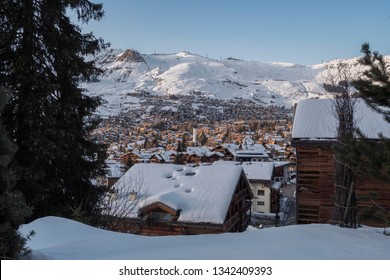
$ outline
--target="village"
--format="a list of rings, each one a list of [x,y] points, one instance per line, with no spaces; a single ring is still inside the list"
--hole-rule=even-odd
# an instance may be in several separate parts
[[[164,180],[174,178],[177,184],[181,173],[177,171],[193,168],[195,177],[206,172],[201,170],[213,170],[207,178],[194,180],[203,182],[197,189],[209,186],[209,180],[222,182],[227,168],[239,167],[240,181],[247,182],[238,188],[242,192],[247,189],[246,195],[240,195],[235,205],[239,202],[246,206],[240,210],[241,215],[236,215],[237,206],[233,207],[228,225],[213,227],[212,223],[196,219],[192,220],[192,227],[187,220],[185,225],[173,226],[183,214],[183,209],[168,209],[160,198],[155,210],[147,208],[150,213],[145,216],[169,220],[159,223],[158,229],[152,229],[139,220],[140,209],[132,216],[125,211],[126,217],[116,217],[121,220],[125,220],[124,224],[112,223],[108,227],[113,230],[149,235],[212,233],[231,231],[244,231],[249,224],[258,227],[278,226],[295,223],[295,153],[291,143],[292,111],[283,107],[264,107],[254,102],[245,99],[219,100],[208,98],[198,92],[180,99],[174,96],[153,96],[144,92],[132,95],[142,96],[142,105],[117,116],[103,119],[100,126],[93,135],[97,141],[108,145],[109,159],[107,163],[109,170],[107,177],[99,179],[100,185],[116,188],[116,194],[109,199],[118,202],[118,197],[130,197],[128,207],[134,210],[135,198],[142,199],[142,185],[133,186],[135,173],[149,179],[157,177],[146,174],[157,174],[167,169],[179,177],[165,175]],[[223,184],[235,189],[237,183],[233,180]],[[202,231],[196,230],[198,222],[203,223]],[[289,196],[283,196],[283,188],[288,189]],[[207,194],[208,198],[214,199],[217,194]],[[159,185],[160,178],[155,182],[148,185]],[[110,205],[110,211],[116,208]]]
[[[186,147],[205,146],[211,148],[221,144],[239,144],[247,136],[253,139],[256,143],[267,144],[270,151],[276,151],[283,158],[282,154],[285,150],[279,153],[283,147],[287,147],[291,137],[292,117],[292,110],[274,106],[264,107],[252,101],[243,99],[225,100],[210,99],[200,94],[189,95],[179,98],[175,96],[153,96],[146,93],[134,93],[134,95],[142,94],[141,105],[135,107],[127,112],[123,112],[115,116],[103,119],[99,128],[94,131],[93,136],[98,142],[108,144],[110,157],[119,157],[130,151],[147,152],[175,151],[184,152]],[[286,156],[291,156],[291,149],[287,149],[289,154]]]
[[[107,162],[108,175],[98,180],[98,185],[110,188],[105,215],[110,218],[103,227],[117,231],[146,235],[171,235],[237,232],[245,231],[248,226],[259,228],[281,226],[299,223],[330,223],[332,219],[333,173],[333,154],[331,146],[334,141],[335,121],[330,113],[329,101],[312,99],[300,102],[295,108],[295,112],[282,107],[264,107],[248,100],[238,99],[229,101],[208,99],[197,94],[179,100],[175,96],[161,97],[149,96],[140,107],[114,117],[104,119],[93,135],[97,140],[108,145],[109,158]],[[357,194],[367,196],[370,190],[367,186],[374,184],[378,191],[388,186],[362,177]],[[361,199],[361,214],[371,209],[371,204]],[[379,117],[363,107],[367,112],[367,121]],[[383,131],[381,119],[374,119],[379,131]],[[380,204],[388,203],[387,197],[383,195]],[[374,225],[379,224],[369,220],[363,222]],[[299,195],[299,205],[295,202]]]

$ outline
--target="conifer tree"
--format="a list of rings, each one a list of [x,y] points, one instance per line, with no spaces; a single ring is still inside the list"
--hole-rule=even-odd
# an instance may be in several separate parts
[[[30,214],[30,209],[25,202],[21,193],[14,189],[16,180],[15,175],[9,167],[9,165],[16,149],[16,145],[11,142],[8,132],[7,133],[0,117],[0,259],[15,259],[24,249],[26,239],[18,234],[18,228]],[[0,113],[1,113],[6,103],[7,95],[4,89],[0,88]]]
[[[105,46],[103,40],[95,38],[92,33],[82,34],[80,27],[72,23],[69,14],[74,12],[80,22],[86,23],[91,20],[99,20],[103,15],[102,5],[85,0],[0,0],[0,84],[10,89],[13,94],[3,113],[4,121],[18,149],[12,162],[18,177],[16,188],[22,192],[28,204],[35,208],[31,219],[48,215],[71,217],[73,213],[79,218],[83,216],[90,216],[95,212],[99,194],[91,179],[102,173],[106,156],[105,147],[98,144],[90,138],[89,132],[96,127],[97,123],[93,118],[93,113],[102,102],[100,98],[87,96],[80,86],[80,81],[89,81],[101,73],[95,66],[93,61],[86,61],[85,56],[95,54]]]
[[[363,77],[354,81],[354,85],[359,92],[361,97],[373,108],[377,111],[383,114],[388,123],[390,120],[390,65],[385,60],[383,56],[377,52],[371,52],[369,43],[365,43],[362,45],[361,52],[365,55],[359,60],[362,65],[368,66],[368,70],[364,71]]]
[[[390,65],[380,53],[376,52],[371,52],[369,43],[362,44],[361,52],[365,55],[360,59],[360,63],[368,68],[359,79],[355,80],[353,84],[359,92],[361,96],[366,102],[370,106],[375,110],[383,115],[384,119],[390,124]],[[347,157],[351,165],[355,167],[360,172],[385,182],[390,182],[390,138],[385,138],[382,134],[378,135],[380,141],[372,141],[368,139],[358,130],[359,140],[355,144],[350,146],[347,152]],[[384,234],[390,235],[385,229],[390,225],[390,209],[387,209],[376,202],[376,196],[375,192],[372,197],[368,198],[372,204],[372,208],[367,213],[363,213],[363,218],[376,219],[383,222],[385,226]]]
[[[358,61],[363,65],[367,67],[362,76],[352,82],[352,84],[356,89],[360,97],[364,99],[368,105],[383,115],[386,121],[390,123],[390,66],[385,60],[383,56],[376,52],[371,52],[369,44],[365,42],[362,46],[361,52],[365,55]],[[358,172],[374,177],[383,181],[390,181],[390,140],[382,136],[384,135],[378,135],[380,141],[373,141],[367,138],[357,129],[356,133],[358,141],[351,141],[340,154],[344,161]]]
[[[385,182],[390,182],[390,140],[386,138],[382,135],[378,135],[379,140],[368,139],[357,127],[354,132],[354,136],[344,140],[344,144],[342,149],[336,150],[336,152],[341,161],[346,163],[355,173],[367,175]],[[367,67],[362,76],[353,81],[352,84],[360,97],[364,99],[366,103],[379,113],[383,114],[384,119],[390,123],[390,66],[385,60],[383,56],[376,52],[371,52],[369,44],[365,42],[362,46],[361,52],[365,55],[359,61],[362,65]],[[371,209],[363,211],[359,216],[360,221],[366,219],[370,220],[383,221],[387,227],[390,223],[390,209],[386,209],[375,201],[377,195],[373,188],[371,197],[360,198],[368,201],[372,205]]]

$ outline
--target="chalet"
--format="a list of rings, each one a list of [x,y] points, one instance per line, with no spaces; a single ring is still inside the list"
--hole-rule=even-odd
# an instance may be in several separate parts
[[[110,159],[106,161],[107,169],[107,174],[103,176],[99,176],[97,180],[97,185],[104,187],[112,187],[119,179],[125,172],[126,168],[124,164],[120,161],[118,160]]]
[[[216,147],[211,151],[218,152],[224,154],[223,160],[231,160],[243,162],[250,161],[269,161],[269,156],[266,151],[262,144],[255,144],[251,138],[245,137],[241,144],[223,144]]]
[[[231,146],[237,147],[236,146],[235,144],[223,144],[217,146],[210,150],[213,152],[217,152],[222,154],[222,159],[228,161],[233,161],[234,159],[234,153],[230,147]],[[235,147],[234,150],[236,149]]]
[[[238,148],[235,152],[235,160],[238,161],[242,162],[251,161],[267,161],[269,160],[269,156],[266,151],[263,145],[254,143],[253,139],[249,137],[245,137],[242,142],[242,144],[240,144]]]
[[[125,173],[126,167],[119,161],[114,160],[111,160],[107,161],[108,170],[108,174],[106,175],[107,179],[107,185],[108,187],[112,187],[123,175]]]
[[[219,161],[214,163],[214,165],[228,165],[226,164],[242,166],[250,184],[253,195],[252,208],[252,212],[271,213],[278,213],[279,211],[280,188],[288,182],[288,174],[287,170],[290,163],[288,162],[239,162]]]
[[[209,163],[220,160],[224,157],[224,154],[219,152],[210,151],[207,147],[187,147],[187,155],[188,159],[187,163],[201,163],[201,162],[205,163]]]
[[[171,154],[163,153],[153,153],[153,154],[150,158],[150,163],[169,163],[171,162],[170,155]]]
[[[332,101],[328,99],[310,99],[299,102],[297,106],[294,118],[292,134],[292,143],[296,149],[297,194],[296,192],[297,204],[297,217],[298,223],[330,223],[332,218],[335,195],[333,165],[333,153],[331,147],[335,142],[337,123],[336,117],[332,113]],[[357,179],[355,188],[358,201],[358,218],[374,204],[365,198],[371,196],[375,192],[378,198],[376,200],[377,204],[388,209],[390,208],[390,184],[381,182],[360,174]],[[355,109],[355,118],[357,127],[370,139],[374,141],[378,140],[378,134],[382,132],[385,137],[390,137],[390,125],[384,120],[382,115],[379,114],[366,105],[364,101],[358,100]],[[372,222],[359,221],[371,225],[376,225]]]
[[[183,165],[165,164],[161,165],[149,164],[137,164],[130,168],[127,172],[112,188],[123,195],[110,197],[113,202],[114,210],[116,205],[122,209],[127,207],[132,210],[125,215],[112,217],[116,222],[112,230],[144,235],[174,235],[201,234],[245,231],[250,222],[250,214],[252,194],[249,183],[241,166],[207,166],[191,167]],[[142,187],[135,186],[133,182],[142,182]],[[124,214],[127,211],[119,211]]]
[[[133,151],[128,153],[127,153],[121,157],[121,160],[125,162],[130,160],[131,162],[136,163],[143,163],[150,162],[152,155],[151,153],[139,152]]]

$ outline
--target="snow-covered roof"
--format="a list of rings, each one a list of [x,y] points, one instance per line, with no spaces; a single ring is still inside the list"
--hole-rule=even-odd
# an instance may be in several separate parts
[[[281,182],[275,182],[272,184],[272,188],[276,190],[280,190],[281,186],[282,186]]]
[[[197,152],[201,154],[205,154],[210,151],[207,147],[187,147],[187,153],[195,153]]]
[[[299,102],[296,109],[293,125],[292,134],[292,139],[310,139],[314,140],[319,139],[332,139],[336,138],[337,132],[337,120],[333,112],[333,104],[331,99],[308,99]],[[382,132],[385,137],[390,137],[390,124],[385,121],[382,115],[377,112],[367,105],[363,100],[359,99],[356,104],[355,111],[355,119],[357,127],[370,139],[378,139],[378,134]]]
[[[114,160],[109,160],[106,162],[108,171],[107,177],[110,178],[119,178],[123,175],[124,165],[124,164],[118,161]]]
[[[163,161],[168,163],[171,162],[170,157],[170,153],[153,153],[153,156],[151,157],[155,156],[158,160]]]
[[[239,150],[235,152],[235,156],[241,158],[255,158],[253,157],[260,158],[268,158],[269,156],[266,152],[265,150]]]
[[[245,162],[239,163],[241,162],[225,161],[217,161],[212,164],[218,166],[227,166],[231,165],[240,166],[244,169],[244,173],[245,173],[248,180],[250,180],[271,181],[273,176],[274,169],[275,163],[273,162]]]
[[[187,153],[190,155],[196,155],[200,157],[210,157],[214,155],[216,155],[220,157],[222,157],[225,155],[219,152],[213,152],[208,149],[210,148],[204,147],[187,147]]]
[[[233,165],[227,166],[221,166],[215,165],[207,166],[191,167],[183,165],[165,164],[160,165],[146,164],[137,164],[130,168],[127,172],[113,187],[115,189],[128,188],[127,184],[130,184],[141,177],[145,190],[148,194],[147,198],[142,200],[134,210],[132,214],[135,216],[138,209],[156,202],[160,202],[175,210],[180,211],[180,215],[177,221],[188,222],[201,222],[221,224],[224,222],[229,205],[242,171],[242,167]]]
[[[241,145],[235,144],[224,144],[221,146],[227,149],[236,157],[242,157],[240,158],[247,157],[251,158],[256,157],[261,157],[259,158],[269,157],[267,153],[266,152],[265,147],[261,144],[247,143],[249,142],[248,138],[244,138],[246,139],[245,143]]]
[[[244,171],[249,181],[250,180],[254,180],[271,181],[273,176],[274,166],[275,165],[271,162],[245,162],[241,164],[243,165]]]

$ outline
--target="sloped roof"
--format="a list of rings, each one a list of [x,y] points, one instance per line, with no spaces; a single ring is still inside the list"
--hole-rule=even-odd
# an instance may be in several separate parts
[[[227,149],[228,149],[230,153],[236,157],[269,157],[263,145],[261,144],[249,144],[248,141],[241,145],[235,144],[224,144],[221,146]]]
[[[210,151],[207,147],[187,147],[187,154],[192,155],[196,155],[200,157],[211,157],[215,155],[219,156],[217,157],[221,157],[225,156],[221,153],[219,152],[214,152]]]
[[[333,112],[333,104],[331,99],[307,99],[299,102],[297,106],[294,118],[292,133],[292,139],[308,139],[312,140],[331,139],[335,139],[337,134],[337,119]],[[356,104],[355,111],[355,119],[357,127],[370,139],[379,139],[378,134],[382,132],[385,137],[390,137],[390,124],[385,121],[382,115],[377,112],[367,105],[363,100],[359,99]]]
[[[134,210],[131,215],[136,217],[138,208],[144,207],[153,203],[160,202],[175,210],[180,211],[180,215],[177,221],[188,222],[200,222],[222,224],[226,216],[229,205],[242,172],[242,167],[233,165],[229,166],[207,166],[191,167],[183,165],[165,164],[161,165],[143,164],[137,164],[130,168],[127,172],[113,187],[114,189],[127,188],[136,176],[141,177],[146,191],[149,195],[146,199],[144,197]]]
[[[113,160],[107,160],[107,163],[106,161],[108,171],[107,178],[119,178],[123,175],[125,167],[124,164],[119,161]]]
[[[269,181],[271,181],[273,176],[275,163],[273,162],[245,162],[221,161],[217,161],[212,164],[218,166],[227,166],[231,165],[240,166],[242,167],[246,176],[248,180]]]

